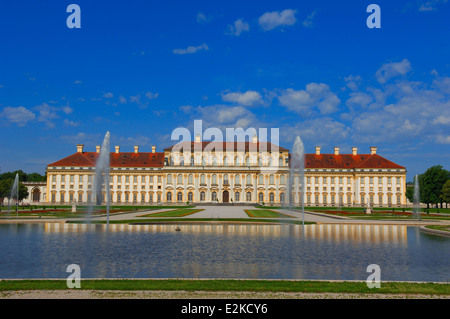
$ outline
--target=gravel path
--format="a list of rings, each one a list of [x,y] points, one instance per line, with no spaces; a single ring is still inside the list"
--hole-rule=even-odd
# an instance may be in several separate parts
[[[271,292],[214,292],[196,291],[192,292],[182,291],[125,291],[103,290],[89,290],[69,289],[67,290],[38,290],[6,291],[0,292],[0,299],[450,299],[449,295],[386,294],[381,294],[329,293],[311,293]]]

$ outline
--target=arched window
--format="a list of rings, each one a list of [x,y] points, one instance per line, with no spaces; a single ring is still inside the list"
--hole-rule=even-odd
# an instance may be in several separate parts
[[[200,194],[200,201],[205,201],[205,193],[203,190]]]
[[[217,184],[217,176],[218,175],[214,174],[212,176],[212,184],[215,185]]]
[[[167,176],[167,182],[168,184],[172,184],[172,176],[173,175],[169,174]]]
[[[251,185],[252,184],[251,181],[251,175],[247,175],[246,179],[246,183],[247,185]]]
[[[274,193],[270,193],[269,196],[269,202],[273,203],[274,201]]]
[[[262,166],[263,164],[262,165],[263,162],[261,157],[258,157],[257,164],[258,166]]]
[[[274,183],[274,176],[272,173],[269,177],[269,182],[272,186]]]
[[[228,158],[229,157],[225,156],[223,162],[224,166],[228,166],[229,162],[228,164]]]
[[[188,176],[188,182],[189,184],[193,184],[193,176],[194,175],[190,174]]]
[[[200,179],[200,183],[204,185],[205,184],[206,184],[205,178],[205,174],[201,174]]]
[[[280,167],[283,166],[283,157],[280,156],[279,159],[279,165]]]
[[[182,184],[183,183],[183,179],[182,174],[179,174],[178,177],[177,183],[180,184]]]
[[[252,198],[251,193],[252,192],[247,192],[246,195],[246,201],[249,202],[251,201],[251,196]]]
[[[236,174],[235,177],[235,184],[240,184],[240,175]]]
[[[280,178],[280,183],[281,185],[285,185],[285,175],[281,175]]]
[[[214,192],[212,192],[212,201],[217,201],[217,194],[214,190]]]
[[[183,197],[182,192],[178,192],[177,195],[177,200],[178,202],[182,202],[183,201]]]
[[[167,202],[171,202],[172,200],[172,193],[170,192],[168,192],[166,196]]]
[[[184,156],[181,155],[180,158],[180,166],[184,166],[185,165],[184,162]]]
[[[195,164],[195,160],[193,155],[191,155],[190,160],[190,166],[194,166]]]
[[[258,176],[258,184],[264,184],[264,178],[262,174]]]
[[[239,192],[235,192],[235,202],[239,202],[240,200],[240,193]]]
[[[228,185],[229,183],[228,176],[226,173],[223,177],[223,181],[224,185]]]
[[[193,194],[194,193],[190,192],[188,194],[188,200],[189,202],[193,202]]]
[[[283,204],[284,204],[285,200],[285,194],[284,193],[280,193],[280,203]]]
[[[263,202],[264,201],[264,197],[263,193],[259,193],[258,198],[259,202]]]
[[[175,157],[171,156],[169,158],[169,166],[174,166],[174,158]]]

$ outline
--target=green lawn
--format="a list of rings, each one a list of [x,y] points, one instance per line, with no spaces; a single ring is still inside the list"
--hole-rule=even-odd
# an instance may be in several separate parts
[[[263,218],[291,218],[294,216],[292,216],[267,209],[245,209],[246,214],[250,217]]]
[[[366,282],[339,282],[317,281],[249,280],[233,280],[225,279],[221,280],[159,279],[130,280],[124,279],[100,280],[82,279],[80,289],[107,290],[164,290],[168,291],[172,290],[195,291],[236,291],[277,292],[342,293],[387,294],[415,294],[438,295],[450,295],[450,285],[445,283],[440,284],[432,283],[388,282],[381,282],[381,288],[368,288]],[[0,291],[29,290],[57,290],[68,289],[66,280],[0,280]]]
[[[178,208],[180,209],[170,210],[162,212],[148,214],[137,216],[138,217],[182,217],[190,215],[204,210],[205,209],[200,209],[182,208]]]

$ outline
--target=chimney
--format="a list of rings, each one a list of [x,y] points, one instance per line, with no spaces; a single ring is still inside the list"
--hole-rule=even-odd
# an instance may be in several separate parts
[[[115,152],[117,155],[120,151],[120,146],[116,145],[115,148]]]
[[[84,145],[82,144],[77,144],[77,153],[83,153],[83,151]]]
[[[137,146],[134,146],[134,153],[139,153],[139,146],[135,145]]]
[[[352,153],[355,157],[357,154],[357,147],[352,147]]]
[[[156,151],[156,146],[152,146],[152,153],[155,153]]]
[[[370,147],[371,152],[371,156],[372,155],[376,154],[377,150],[377,147]]]
[[[257,143],[258,142],[258,138],[256,134],[255,134],[252,139],[253,144],[254,143]]]
[[[321,146],[320,148],[320,146],[316,146],[315,148],[316,152],[316,155],[320,155]]]
[[[195,142],[197,143],[201,142],[201,138],[200,134],[197,134],[195,138]]]
[[[96,147],[96,152],[99,153],[100,153],[100,149],[101,147],[102,146],[98,145]]]
[[[339,147],[335,147],[334,149],[334,153],[335,155],[339,155]]]

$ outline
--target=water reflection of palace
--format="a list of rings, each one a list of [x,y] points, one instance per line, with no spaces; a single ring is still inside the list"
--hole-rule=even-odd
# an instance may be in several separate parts
[[[401,225],[358,225],[348,224],[294,225],[266,224],[155,224],[136,225],[130,224],[110,224],[108,229],[105,224],[82,224],[60,223],[45,223],[45,232],[54,233],[79,232],[101,231],[118,232],[158,232],[165,233],[178,231],[182,233],[197,234],[205,234],[209,233],[229,235],[244,235],[278,237],[287,237],[287,236],[311,239],[358,242],[390,242],[407,243],[407,226]]]

